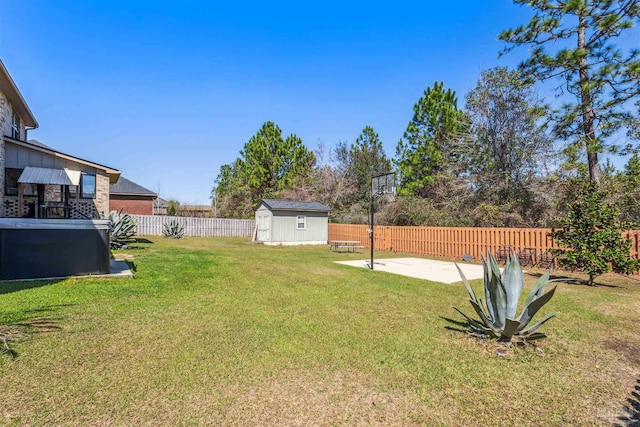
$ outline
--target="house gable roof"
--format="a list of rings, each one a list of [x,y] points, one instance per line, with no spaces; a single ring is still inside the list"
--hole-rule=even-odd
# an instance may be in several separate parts
[[[38,123],[16,85],[2,61],[0,59],[0,92],[2,92],[11,104],[27,127],[36,128],[38,127]]]
[[[113,184],[110,184],[110,194],[119,195],[126,195],[147,196],[155,198],[157,194],[150,190],[134,182],[129,180],[124,177],[120,177],[117,183]]]
[[[52,156],[67,160],[105,171],[109,175],[110,183],[116,183],[120,177],[121,172],[119,170],[103,165],[83,159],[60,152],[38,141],[33,140],[27,141],[21,141],[5,136],[4,140],[9,143],[24,147],[33,150],[38,151],[52,155]]]
[[[320,203],[316,202],[309,202],[291,201],[268,199],[263,199],[262,202],[267,208],[273,211],[297,211],[320,212],[329,212],[330,208]]]
[[[53,148],[45,144],[38,140],[34,139],[29,139],[27,142],[33,145],[52,150],[54,150]]]

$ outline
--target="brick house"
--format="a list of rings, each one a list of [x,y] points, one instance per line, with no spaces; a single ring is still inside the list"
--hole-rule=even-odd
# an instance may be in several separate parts
[[[0,176],[0,217],[24,217],[90,219],[105,218],[109,211],[109,184],[117,182],[121,172],[113,168],[61,152],[34,140],[27,140],[27,130],[38,128],[38,123],[1,60],[0,61]]]
[[[145,215],[154,215],[154,200],[158,197],[156,193],[141,186],[121,176],[118,182],[110,185],[109,208],[112,211],[119,211],[122,209],[122,213]]]
[[[156,215],[167,215],[168,213],[169,202],[167,200],[160,198],[162,197],[158,197],[154,200],[153,207],[153,214]]]

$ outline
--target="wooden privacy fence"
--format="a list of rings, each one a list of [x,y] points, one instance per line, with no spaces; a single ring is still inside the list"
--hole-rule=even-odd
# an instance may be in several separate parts
[[[198,237],[252,237],[254,232],[255,224],[254,220],[227,219],[215,218],[202,218],[163,216],[142,215],[131,215],[136,221],[136,234],[141,236],[148,235],[162,235],[163,227],[164,224],[174,220],[184,226],[184,235]]]
[[[374,229],[375,249],[389,251],[410,253],[458,259],[468,253],[478,260],[482,254],[486,256],[488,249],[495,254],[500,246],[511,246],[514,250],[519,251],[525,248],[533,248],[538,256],[544,253],[550,248],[557,247],[554,241],[547,235],[552,229],[534,228],[490,228],[468,227],[416,227],[376,226]],[[335,224],[329,224],[329,240],[359,240],[364,246],[370,247],[369,225]],[[637,256],[640,243],[640,230],[633,230],[624,234],[632,239],[631,256]]]

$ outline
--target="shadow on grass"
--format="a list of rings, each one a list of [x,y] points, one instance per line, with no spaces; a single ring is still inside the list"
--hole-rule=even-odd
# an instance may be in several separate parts
[[[580,286],[595,287],[600,287],[619,288],[619,286],[609,284],[594,282],[593,286],[589,285],[588,280],[579,278],[561,275],[554,275],[550,275],[550,280],[552,280],[570,285]],[[544,273],[526,273],[529,275],[537,278],[541,277]]]
[[[149,244],[153,244],[153,242],[145,238],[135,237],[135,243],[142,243]]]
[[[133,261],[125,260],[127,264],[127,265],[131,271],[131,272],[136,273],[137,271],[137,263],[136,265]]]
[[[20,354],[14,349],[14,344],[25,341],[30,340],[33,335],[56,332],[62,329],[57,323],[61,318],[50,317],[32,318],[13,325],[0,325],[0,355],[5,353],[15,360]]]
[[[447,317],[439,316],[442,319],[455,326],[445,325],[445,329],[456,332],[467,334],[470,332],[470,324],[466,321],[461,321],[452,319]],[[464,328],[466,329],[461,329]]]
[[[145,246],[141,245],[139,245],[134,242],[134,243],[129,244],[121,248],[117,249],[119,251],[126,251],[124,252],[131,251],[143,251],[149,249]]]
[[[121,247],[117,248],[111,248],[112,250],[123,251],[135,250],[134,251],[146,250],[148,244],[154,244],[153,242],[145,238],[140,238],[134,237],[130,243],[128,243]]]
[[[33,309],[22,311],[27,315],[43,315],[40,317],[32,317],[14,324],[17,326],[27,328],[28,332],[32,334],[37,334],[57,331],[62,329],[57,323],[64,318],[60,317],[53,317],[52,315],[58,312],[62,308],[71,307],[78,304],[54,304],[52,305],[48,305]]]
[[[16,324],[16,326],[20,326],[28,328],[29,332],[35,334],[39,334],[57,331],[63,329],[56,323],[62,319],[61,317],[42,317],[40,318],[33,318]]]
[[[631,395],[627,400],[627,402],[624,408],[624,414],[620,415],[617,419],[616,427],[640,427],[640,379],[638,379],[633,391],[632,390]]]
[[[57,283],[61,281],[66,280],[66,278],[60,278],[56,279],[30,280],[0,281],[0,295],[30,289],[42,287],[51,285]]]
[[[36,313],[51,312],[55,311],[60,308],[66,307],[70,307],[78,304],[52,304],[54,305],[49,305],[34,309],[26,310],[22,311],[25,313]]]
[[[0,325],[0,355],[7,353],[12,359],[16,359],[20,355],[13,346],[13,344],[28,340],[37,334],[43,334],[56,332],[63,329],[58,323],[64,318],[51,316],[39,316],[25,319],[12,324],[4,325]],[[23,311],[25,315],[53,314],[61,308],[73,306],[77,304],[56,304]]]

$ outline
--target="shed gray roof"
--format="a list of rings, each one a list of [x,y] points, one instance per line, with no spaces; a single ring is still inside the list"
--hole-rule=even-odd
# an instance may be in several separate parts
[[[287,201],[283,200],[263,199],[262,202],[263,204],[273,211],[304,211],[325,212],[329,212],[331,209],[323,204],[316,202]]]
[[[121,176],[117,183],[113,184],[110,184],[110,194],[123,194],[132,195],[157,196],[154,192],[143,187]]]

